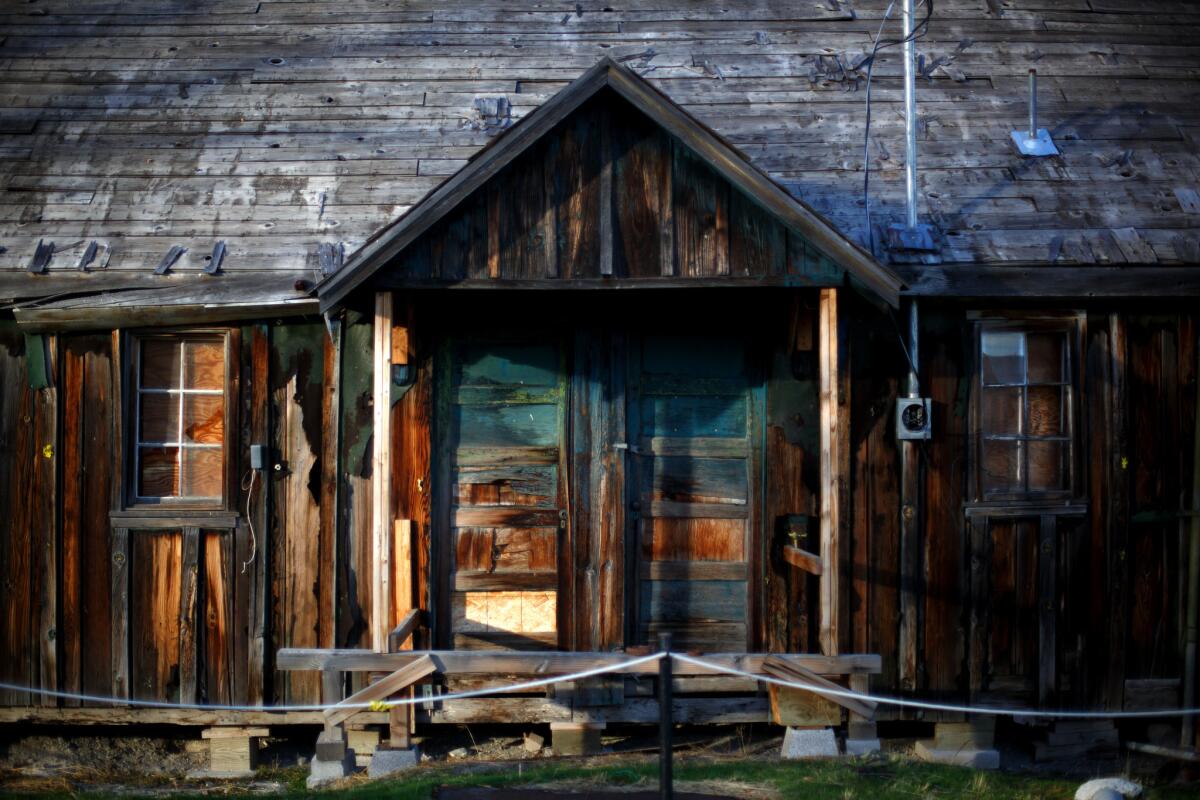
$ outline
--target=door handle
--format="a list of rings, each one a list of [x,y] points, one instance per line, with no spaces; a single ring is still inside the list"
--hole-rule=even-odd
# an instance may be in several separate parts
[[[564,531],[567,527],[568,521],[568,513],[566,509],[559,509],[559,529]]]

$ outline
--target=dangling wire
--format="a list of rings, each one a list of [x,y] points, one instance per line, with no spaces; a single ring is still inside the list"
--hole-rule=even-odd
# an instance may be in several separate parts
[[[257,470],[252,468],[249,472],[248,481],[244,477],[241,483],[241,488],[247,492],[246,505],[246,518],[251,538],[252,550],[248,559],[243,563],[241,573],[245,574],[249,566],[255,561],[257,552],[257,545],[256,536],[251,515],[251,504],[254,486],[257,474]]]

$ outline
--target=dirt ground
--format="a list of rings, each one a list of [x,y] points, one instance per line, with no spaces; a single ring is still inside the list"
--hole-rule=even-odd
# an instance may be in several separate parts
[[[253,779],[229,781],[195,780],[187,773],[207,767],[206,745],[195,731],[185,734],[176,729],[141,731],[135,736],[127,729],[96,729],[87,732],[29,728],[0,730],[0,794],[103,795],[157,797],[184,793],[194,796],[271,795],[294,794],[303,783],[317,730],[293,730],[264,741],[260,754],[260,768]],[[540,735],[549,746],[551,736],[545,726],[444,726],[421,741],[422,767],[443,767],[457,775],[522,772],[557,765],[614,769],[625,763],[636,763],[644,774],[658,749],[653,727],[611,728],[602,739],[606,754],[587,758],[555,757],[548,746],[538,748],[526,740],[525,733]],[[1117,757],[1037,765],[1021,747],[1009,745],[1001,748],[1006,772],[1081,782],[1094,776],[1132,773],[1153,784],[1175,784],[1196,779],[1179,765],[1157,759]],[[778,727],[748,725],[679,729],[675,742],[677,759],[735,759],[777,765],[782,736]],[[724,781],[681,782],[679,791],[752,800],[775,800],[782,795],[772,787]],[[914,737],[885,739],[885,748],[894,758],[910,756]],[[596,787],[595,778],[580,779],[575,791]],[[555,791],[572,789],[571,779],[555,780]],[[348,780],[349,788],[366,786],[365,775]],[[628,788],[644,790],[645,776]]]

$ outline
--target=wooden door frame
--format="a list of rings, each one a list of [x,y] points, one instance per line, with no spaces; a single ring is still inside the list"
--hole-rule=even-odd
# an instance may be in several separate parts
[[[451,487],[453,483],[453,459],[448,444],[453,431],[450,419],[454,343],[473,339],[493,343],[520,338],[524,332],[519,330],[504,330],[492,333],[484,331],[441,331],[433,343],[433,409],[431,424],[432,513],[430,522],[431,552],[430,578],[431,638],[439,649],[454,650],[451,604],[453,592],[454,555],[451,519]],[[565,335],[556,333],[547,339],[531,339],[529,343],[546,343],[554,345],[558,352],[558,430],[559,434],[558,483],[558,507],[567,524],[559,529],[556,554],[558,576],[556,610],[557,643],[558,649],[567,649],[573,624],[573,567],[574,521],[572,511],[570,436],[572,370],[568,350],[570,343]]]
[[[747,599],[746,653],[761,650],[765,641],[765,577],[766,549],[769,537],[764,529],[766,494],[766,442],[767,384],[770,349],[769,343],[753,332],[728,335],[744,343],[747,399],[747,512],[744,545],[747,568]],[[623,397],[625,422],[625,484],[621,492],[626,506],[624,563],[626,579],[623,603],[625,648],[646,644],[640,641],[640,527],[643,520],[640,497],[644,462],[636,446],[640,434],[641,358],[637,350],[653,332],[643,329],[627,332],[625,344],[625,392]]]

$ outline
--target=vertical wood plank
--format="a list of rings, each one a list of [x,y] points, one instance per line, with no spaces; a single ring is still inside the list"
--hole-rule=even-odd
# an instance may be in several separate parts
[[[934,436],[925,449],[925,462],[919,463],[920,450],[912,454],[918,484],[915,502],[924,502],[917,509],[916,553],[907,552],[903,568],[916,570],[919,605],[912,610],[917,618],[919,656],[924,667],[920,674],[908,671],[912,688],[946,695],[960,690],[967,638],[963,610],[969,587],[965,558],[966,524],[962,513],[964,477],[967,462],[967,398],[959,393],[964,389],[971,366],[966,355],[970,342],[961,315],[935,312],[923,314],[923,354],[922,361],[924,394],[932,399]]]
[[[1118,710],[1124,707],[1124,683],[1126,668],[1126,639],[1127,633],[1129,502],[1130,498],[1129,475],[1127,387],[1127,323],[1120,311],[1109,314],[1110,365],[1109,370],[1107,434],[1110,440],[1108,470],[1108,593],[1110,601],[1108,623],[1107,694],[1111,710]]]
[[[611,152],[613,160],[615,258],[619,261],[621,275],[625,277],[654,277],[671,268],[673,227],[671,211],[672,199],[670,191],[671,140],[663,131],[647,119],[637,115],[625,115],[612,132]]]
[[[575,117],[564,124],[559,145],[555,151],[558,160],[554,170],[556,197],[556,229],[558,244],[559,275],[568,278],[592,277],[599,274],[600,251],[598,229],[600,217],[600,190],[598,177],[600,170],[599,116],[604,110],[596,106],[588,106]]]
[[[108,334],[88,336],[83,357],[83,396],[82,433],[80,445],[82,477],[80,515],[80,604],[81,689],[88,693],[108,695],[111,688],[110,653],[111,639],[109,610],[111,549],[110,496],[113,485],[120,483],[119,472],[114,460],[115,442],[111,439],[120,386],[112,383],[112,337]]]
[[[408,327],[410,364],[412,383],[392,409],[392,462],[391,466],[393,507],[396,518],[408,520],[411,528],[410,598],[403,608],[419,607],[428,609],[428,588],[430,516],[430,462],[432,407],[432,360],[428,351],[428,337],[416,322],[417,308],[413,303],[407,303],[395,312],[397,325],[402,319]],[[400,613],[393,613],[393,621],[398,621]]]
[[[987,689],[989,680],[990,604],[990,571],[992,559],[992,540],[990,534],[988,517],[980,515],[969,517],[971,544],[970,569],[971,590],[969,664],[969,681],[972,699]]]
[[[1053,515],[1042,515],[1040,519],[1038,557],[1038,667],[1037,690],[1039,705],[1045,707],[1057,695],[1057,634],[1056,629],[1058,597],[1057,585],[1058,551],[1057,517]]]
[[[15,323],[0,323],[0,332],[4,337],[0,342],[0,369],[4,373],[0,382],[0,408],[7,410],[0,418],[0,437],[5,444],[0,450],[0,502],[8,515],[5,526],[0,526],[0,580],[5,588],[5,601],[0,611],[0,680],[11,684],[32,685],[32,624],[30,579],[31,571],[31,527],[32,511],[25,499],[30,489],[30,472],[35,456],[32,416],[33,391],[28,384],[29,363],[25,355],[27,348]],[[22,691],[4,691],[0,695],[5,704],[28,704],[31,695]]]
[[[44,689],[58,690],[58,569],[59,563],[58,532],[58,472],[59,454],[58,425],[58,388],[53,385],[36,391],[36,410],[34,424],[37,448],[34,491],[29,500],[34,509],[35,558],[38,592],[37,596],[39,684]],[[59,337],[47,337],[50,375],[57,375]],[[42,696],[42,705],[57,705],[57,698]]]
[[[500,181],[493,180],[489,185],[482,190],[486,195],[487,233],[486,257],[487,269],[487,278],[496,279],[501,278],[501,230],[502,200],[500,194]]]
[[[62,476],[60,485],[62,520],[61,545],[61,594],[62,602],[61,623],[58,638],[61,653],[62,687],[65,692],[79,692],[82,684],[82,643],[83,633],[81,628],[83,575],[82,563],[85,490],[84,485],[84,389],[85,355],[76,336],[63,339],[61,389],[63,401],[61,462]],[[64,699],[62,704],[70,706],[79,705],[79,701]]]
[[[662,199],[659,226],[659,250],[660,274],[667,277],[675,275],[677,271],[676,264],[676,247],[675,243],[676,229],[674,219],[673,158],[674,140],[664,136],[660,156],[663,163],[660,169],[663,183],[661,194]]]
[[[819,640],[822,654],[837,655],[839,645],[839,610],[841,503],[838,469],[841,462],[841,414],[838,407],[839,366],[838,361],[838,295],[836,289],[829,288],[820,290],[819,313],[819,386],[820,408],[820,555],[825,566],[819,585],[820,608],[821,614]]]
[[[676,146],[673,150],[672,183],[675,229],[675,245],[680,276],[697,277],[729,274],[728,184],[714,174],[707,165],[690,154],[685,148]]]
[[[196,629],[198,608],[199,578],[199,547],[200,531],[194,527],[188,527],[183,530],[182,553],[180,562],[181,578],[179,602],[178,643],[179,685],[179,703],[194,703],[197,699],[197,669],[199,662],[198,639]]]
[[[628,430],[632,430],[626,419],[626,361],[629,343],[624,332],[614,331],[601,346],[601,356],[605,359],[599,374],[608,402],[602,397],[592,398],[597,414],[600,406],[605,406],[600,437],[605,446],[598,471],[593,472],[592,495],[600,512],[599,528],[595,543],[598,568],[597,598],[594,602],[599,606],[598,632],[596,646],[603,651],[620,649],[624,644],[623,637],[627,604],[624,598],[628,590],[624,568],[627,526],[625,489],[627,478],[627,452],[616,448],[617,441],[626,439]]]
[[[129,632],[130,613],[129,594],[129,572],[128,568],[130,557],[129,530],[124,528],[115,528],[112,535],[111,597],[110,604],[112,640],[111,648],[112,670],[112,693],[114,697],[128,698],[132,695],[129,677],[129,651],[130,647]]]
[[[612,129],[611,109],[606,108],[601,112],[600,131],[599,218],[598,231],[600,250],[600,276],[613,276],[613,253],[614,249],[613,232],[613,163],[614,157]]]
[[[338,477],[340,430],[340,383],[341,359],[340,346],[341,320],[329,319],[328,324],[329,335],[323,336],[321,429],[322,433],[320,464],[321,491],[318,552],[319,556],[318,647],[329,648],[335,647],[336,615],[335,589],[338,527]]]
[[[729,274],[740,277],[765,277],[783,274],[786,270],[787,246],[784,228],[777,220],[740,192],[731,189],[729,207]]]
[[[848,648],[851,604],[850,586],[847,576],[851,574],[850,555],[851,535],[850,496],[849,485],[851,445],[850,440],[851,383],[850,378],[852,369],[850,327],[852,320],[848,303],[852,295],[840,293],[834,296],[837,318],[832,328],[836,338],[837,368],[835,372],[836,428],[835,434],[836,442],[833,462],[836,479],[836,547],[834,551],[838,564],[837,577],[834,590],[837,594],[837,629],[835,642],[839,653]]]
[[[393,591],[390,626],[396,625],[414,608],[413,561],[413,528],[412,521],[407,519],[395,519],[392,542]],[[413,639],[411,636],[400,644],[400,649],[413,649]]]
[[[372,609],[370,625],[372,648],[377,652],[386,652],[391,591],[390,541],[392,524],[391,474],[391,332],[393,321],[393,295],[389,292],[377,292],[375,299],[373,375],[373,417],[374,429],[372,459],[374,480],[372,486]]]
[[[197,636],[202,656],[196,675],[203,680],[200,690],[201,702],[222,704],[241,703],[241,699],[235,700],[234,677],[238,672],[244,672],[235,658],[234,632],[243,627],[234,615],[236,582],[234,565],[235,551],[235,537],[232,531],[202,531],[200,544],[201,576],[201,602],[200,625]]]
[[[247,699],[250,704],[262,703],[268,690],[267,681],[270,655],[267,646],[267,635],[269,623],[268,582],[265,551],[267,546],[268,524],[271,505],[272,483],[260,473],[248,513],[249,550],[242,563],[247,564],[248,650],[246,684]],[[249,421],[249,443],[267,444],[270,430],[269,375],[270,350],[269,331],[266,325],[259,324],[249,329],[248,336],[243,337],[246,353],[241,376],[243,387],[248,386],[249,405],[243,418]]]
[[[595,492],[601,467],[593,462],[600,454],[596,437],[604,406],[596,403],[596,395],[601,392],[603,350],[597,331],[588,328],[575,330],[572,384],[570,438],[571,474],[578,477],[574,482],[570,515],[574,531],[575,551],[573,561],[575,608],[575,622],[568,648],[578,650],[596,650],[599,636],[600,614],[598,588],[599,517],[603,513],[596,506]]]

